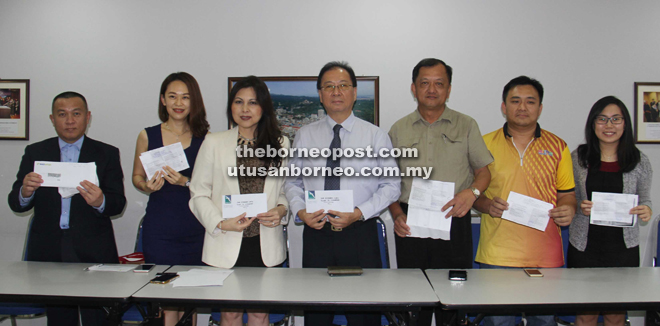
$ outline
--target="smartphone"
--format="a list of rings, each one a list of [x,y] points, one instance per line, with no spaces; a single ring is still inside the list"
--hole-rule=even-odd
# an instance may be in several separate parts
[[[450,270],[449,272],[448,279],[452,281],[466,281],[467,279],[467,271],[461,270]]]
[[[539,270],[535,269],[524,269],[525,272],[528,276],[533,277],[543,277],[543,275]]]
[[[357,266],[328,266],[327,271],[328,275],[333,276],[358,276],[363,274],[363,271],[361,267]]]
[[[157,284],[167,284],[180,276],[176,273],[161,273],[156,277],[151,280],[150,283]]]
[[[133,272],[140,273],[147,273],[151,271],[154,268],[155,264],[139,264],[133,271]]]

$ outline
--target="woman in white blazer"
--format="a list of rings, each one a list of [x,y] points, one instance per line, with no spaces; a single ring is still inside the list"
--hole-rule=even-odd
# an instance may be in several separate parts
[[[206,229],[202,259],[205,263],[216,267],[229,268],[236,266],[259,267],[269,267],[281,265],[286,258],[286,246],[282,225],[287,223],[288,204],[282,189],[285,177],[258,175],[260,171],[264,171],[286,165],[286,158],[277,156],[260,158],[237,154],[237,148],[246,149],[274,149],[289,148],[289,140],[281,134],[269,92],[264,82],[253,76],[248,76],[237,82],[233,87],[228,98],[227,113],[228,119],[235,127],[227,131],[207,135],[200,149],[194,169],[190,186],[191,195],[190,206],[193,213]],[[229,217],[223,216],[222,209],[224,196],[249,193],[266,193],[268,211],[254,216],[241,215]],[[221,325],[242,325],[243,310],[229,310],[223,309]],[[248,311],[249,325],[268,325],[268,313],[264,311]],[[257,175],[252,174],[251,171],[257,171]],[[240,166],[244,167],[241,174]]]

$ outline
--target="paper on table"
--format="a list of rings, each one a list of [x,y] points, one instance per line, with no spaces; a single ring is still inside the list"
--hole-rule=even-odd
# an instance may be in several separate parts
[[[509,204],[509,208],[503,212],[502,219],[508,220],[512,222],[527,226],[544,232],[547,226],[549,219],[549,210],[553,209],[553,205],[549,203],[511,191],[507,200]]]
[[[41,185],[41,187],[53,187],[74,188],[79,186],[82,181],[87,180],[92,182],[98,179],[96,175],[96,166],[94,162],[88,163],[55,162],[43,161],[35,161],[34,166],[34,172],[39,174],[44,181]]]
[[[593,206],[591,210],[590,223],[596,225],[620,227],[630,227],[634,226],[637,220],[635,214],[629,214],[630,210],[638,205],[638,195],[630,194],[607,193],[601,192],[592,192],[592,198]]]
[[[330,210],[341,212],[353,212],[355,208],[353,198],[353,190],[318,190],[314,191],[305,191],[306,213],[312,213],[322,209],[326,212]]]
[[[246,212],[246,217],[253,217],[258,214],[267,212],[267,197],[266,193],[257,193],[255,194],[249,194],[227,195],[223,195],[223,218],[227,219],[236,217]]]
[[[155,149],[150,151],[144,152],[140,155],[140,159],[148,179],[151,179],[158,170],[165,172],[161,169],[166,165],[178,172],[190,168],[181,143],[178,142],[173,144]]]
[[[411,237],[441,239],[446,240],[450,240],[450,236],[451,224],[453,217],[445,218],[451,207],[444,211],[441,211],[442,207],[454,198],[454,190],[455,184],[451,182],[445,182],[433,180],[426,180],[414,177],[408,203],[407,221],[406,224],[410,227]]]
[[[219,269],[215,269],[211,270],[207,269],[193,269],[188,271],[178,272],[179,278],[173,281],[173,287],[182,287],[205,286],[222,286],[226,278],[233,273],[233,270]]]
[[[108,265],[104,264],[97,264],[99,265],[94,265],[87,268],[85,269],[88,271],[97,271],[118,272],[127,272],[132,270],[136,268],[138,266],[137,265],[115,264]]]

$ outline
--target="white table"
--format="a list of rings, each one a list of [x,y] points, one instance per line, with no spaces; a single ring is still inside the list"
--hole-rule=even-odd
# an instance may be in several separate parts
[[[508,313],[517,312],[546,313],[559,311],[610,310],[634,310],[657,309],[660,304],[660,268],[640,267],[640,268],[540,269],[545,277],[529,277],[521,269],[468,269],[468,278],[466,282],[448,281],[448,270],[427,270],[426,273],[440,300],[440,306],[444,310],[491,313]]]
[[[85,271],[86,267],[94,265],[90,263],[64,263],[42,262],[8,261],[0,261],[0,302],[7,302],[106,306],[111,307],[111,322],[119,325],[124,306],[128,304],[131,296],[137,291],[148,283],[158,271],[164,271],[168,266],[158,266],[148,273],[135,273],[131,271],[123,273],[117,272],[99,272]]]
[[[219,307],[297,310],[310,310],[408,311],[415,315],[423,306],[437,306],[438,299],[421,270],[365,269],[362,276],[329,277],[325,269],[275,268],[235,268],[233,273],[226,279],[222,287],[174,287],[170,284],[165,285],[149,284],[133,295],[135,301],[159,303],[163,305],[194,307]],[[174,266],[168,272],[184,271],[200,267],[184,266]]]

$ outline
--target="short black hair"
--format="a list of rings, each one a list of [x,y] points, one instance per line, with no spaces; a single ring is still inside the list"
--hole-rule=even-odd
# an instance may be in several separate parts
[[[52,105],[51,111],[53,112],[55,108],[55,102],[59,99],[80,98],[81,98],[85,106],[85,110],[88,110],[88,107],[87,102],[85,98],[82,94],[75,92],[71,91],[67,91],[57,95],[53,100]]]
[[[542,103],[544,93],[542,84],[537,80],[523,75],[515,78],[508,82],[505,86],[502,95],[502,99],[505,103],[509,92],[514,87],[522,85],[530,85],[535,88],[539,95],[539,103]]]
[[[431,58],[427,58],[422,60],[414,67],[412,75],[412,80],[414,84],[418,76],[419,72],[422,67],[432,67],[440,64],[444,66],[448,75],[449,83],[451,86],[452,79],[453,69],[443,61],[439,59]]]
[[[341,68],[347,71],[349,74],[354,88],[357,88],[357,81],[356,76],[353,70],[347,62],[341,61],[333,61],[326,64],[321,70],[318,76],[317,81],[317,89],[320,90],[321,88],[321,81],[324,74],[328,71],[335,68]]]

